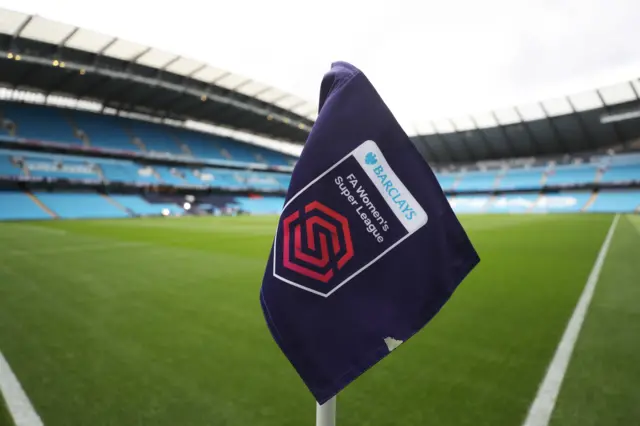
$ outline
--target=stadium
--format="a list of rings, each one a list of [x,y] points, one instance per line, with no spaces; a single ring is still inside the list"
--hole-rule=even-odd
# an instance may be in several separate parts
[[[22,12],[0,9],[0,352],[0,426],[79,425],[298,425],[312,422],[314,401],[270,337],[256,301],[267,257],[299,154],[318,116],[318,103],[211,64],[81,27]],[[434,171],[443,192],[483,260],[424,332],[340,393],[339,425],[632,425],[638,423],[640,303],[638,282],[640,250],[640,78],[531,103],[448,119],[430,120],[403,126],[416,149]],[[537,399],[589,286],[593,293],[581,316],[548,420],[531,419]],[[28,395],[28,408],[17,409],[16,394]]]

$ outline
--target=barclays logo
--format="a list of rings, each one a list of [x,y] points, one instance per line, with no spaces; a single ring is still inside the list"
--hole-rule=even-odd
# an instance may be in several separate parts
[[[376,154],[372,153],[374,152],[370,152],[366,154],[365,159],[365,163],[369,165],[375,165],[378,161]]]

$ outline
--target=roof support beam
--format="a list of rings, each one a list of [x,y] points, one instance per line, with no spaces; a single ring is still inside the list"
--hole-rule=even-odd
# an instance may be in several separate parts
[[[517,157],[518,153],[514,146],[512,141],[510,137],[506,131],[503,126],[499,121],[498,117],[494,111],[492,111],[491,114],[497,125],[497,129],[500,131],[504,138],[505,139],[507,148],[511,151],[511,156],[513,157]]]
[[[490,154],[491,158],[493,158],[497,157],[497,152],[494,148],[485,134],[482,130],[478,125],[476,120],[475,119],[471,114],[469,117],[474,127],[474,131],[478,133],[485,146]]]
[[[567,101],[571,108],[573,114],[576,118],[581,131],[584,135],[584,139],[588,142],[589,148],[597,149],[597,144],[594,140],[591,133],[587,129],[582,117],[580,113],[576,111],[576,109],[573,103],[570,98],[571,97],[566,97]]]
[[[629,148],[629,141],[624,141],[620,134],[620,132],[615,121],[610,123],[612,126],[616,140],[616,144],[622,145],[626,148]],[[608,104],[605,101],[599,89],[595,90],[595,91],[602,103],[606,112],[610,114],[610,109]]]
[[[555,141],[560,149],[560,153],[568,153],[569,151],[566,144],[563,139],[561,135],[545,107],[543,103],[539,104],[550,127],[555,138]]]
[[[514,110],[518,116],[520,120],[523,127],[524,128],[533,144],[535,151],[535,155],[542,155],[543,151],[542,147],[534,133],[526,120],[524,120],[518,108],[519,107],[514,107]]]

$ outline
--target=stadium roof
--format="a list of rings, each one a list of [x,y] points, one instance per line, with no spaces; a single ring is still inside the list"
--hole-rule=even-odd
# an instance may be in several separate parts
[[[299,97],[241,75],[224,70],[207,63],[83,28],[54,21],[35,15],[0,9],[0,50],[2,54],[0,65],[0,83],[8,84],[15,88],[40,89],[46,93],[61,94],[102,101],[106,107],[121,108],[146,113],[154,113],[171,118],[188,118],[211,122],[290,141],[303,142],[317,114],[317,106]]]
[[[637,147],[640,136],[640,79],[630,81],[559,98],[455,118],[422,122],[407,130],[409,134],[416,135],[412,139],[427,159],[436,163],[469,162],[506,158],[537,156],[549,156],[581,152]]]

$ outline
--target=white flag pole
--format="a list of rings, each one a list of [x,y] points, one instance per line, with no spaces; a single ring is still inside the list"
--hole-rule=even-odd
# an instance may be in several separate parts
[[[329,400],[322,405],[316,404],[316,426],[336,426],[336,398],[335,396]]]

